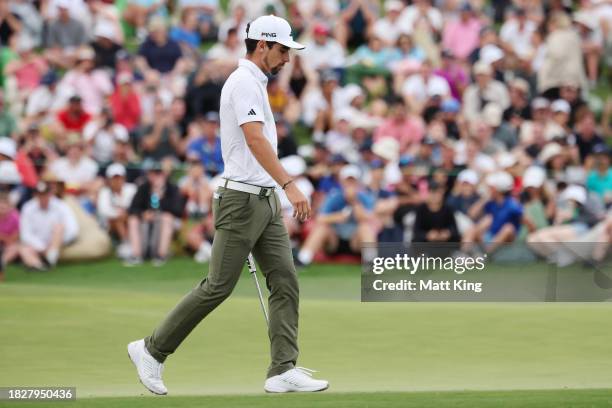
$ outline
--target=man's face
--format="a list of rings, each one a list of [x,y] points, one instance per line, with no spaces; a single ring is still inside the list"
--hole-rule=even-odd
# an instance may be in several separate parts
[[[49,191],[41,193],[38,193],[37,197],[39,202],[39,206],[44,209],[48,207],[51,195]]]
[[[285,64],[290,61],[289,48],[280,44],[276,43],[270,48],[263,41],[264,53],[262,59],[265,68],[270,74],[274,75],[278,74]]]

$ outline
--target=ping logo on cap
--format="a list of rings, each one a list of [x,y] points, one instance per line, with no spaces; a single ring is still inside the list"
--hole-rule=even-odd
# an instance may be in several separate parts
[[[261,36],[269,38],[275,38],[277,37],[276,33],[271,33],[263,32],[262,31]]]

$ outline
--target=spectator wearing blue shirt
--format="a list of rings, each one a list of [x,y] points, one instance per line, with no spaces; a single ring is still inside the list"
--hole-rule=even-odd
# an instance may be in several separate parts
[[[490,199],[482,198],[475,206],[474,215],[483,215],[477,224],[466,231],[462,240],[464,250],[476,243],[484,244],[486,252],[491,253],[504,243],[511,242],[515,239],[523,218],[523,209],[521,205],[511,194],[514,183],[512,176],[508,172],[499,171],[488,175],[485,181],[489,188],[490,194]]]
[[[163,20],[155,19],[151,21],[149,30],[150,34],[142,44],[138,50],[139,57],[137,62],[141,71],[145,72],[149,69],[153,69],[163,74],[168,74],[174,70],[181,59],[182,53],[179,43],[168,37],[167,29]]]
[[[339,173],[341,170],[347,163],[346,159],[340,154],[335,154],[330,157],[329,164],[330,173],[320,178],[320,179],[317,185],[317,191],[327,194],[336,191],[341,190],[341,185],[339,179]]]
[[[187,153],[197,155],[200,159],[208,175],[212,177],[223,172],[224,166],[221,149],[221,141],[218,134],[219,116],[217,112],[208,112],[201,120],[202,135],[190,142],[187,147]]]
[[[590,171],[587,177],[586,184],[587,189],[597,194],[604,202],[608,206],[612,204],[612,169],[610,166],[610,149],[605,145],[601,144],[595,146],[593,149],[593,159],[594,163],[593,170]]]
[[[346,252],[359,254],[362,242],[376,243],[376,235],[372,224],[373,212],[376,200],[375,196],[366,190],[360,181],[362,174],[358,167],[354,165],[345,165],[340,172],[341,190],[330,193],[323,203],[313,228],[297,256],[297,264],[306,265],[311,263],[314,256],[319,250],[324,249],[332,253],[339,253]]]
[[[170,38],[175,41],[190,48],[198,48],[201,43],[201,38],[198,29],[198,14],[196,10],[188,8],[182,10],[181,15],[180,25],[172,28],[170,31]]]

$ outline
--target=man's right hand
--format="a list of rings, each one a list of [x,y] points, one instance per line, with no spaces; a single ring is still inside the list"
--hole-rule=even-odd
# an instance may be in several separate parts
[[[285,192],[288,199],[292,205],[294,210],[293,213],[293,217],[303,221],[311,217],[311,208],[307,198],[297,187],[293,181],[286,187]]]

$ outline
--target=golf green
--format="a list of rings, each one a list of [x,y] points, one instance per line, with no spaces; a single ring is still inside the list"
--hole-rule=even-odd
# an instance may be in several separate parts
[[[45,274],[29,274],[16,267],[8,270],[6,282],[0,286],[0,348],[3,356],[0,373],[0,386],[76,386],[80,406],[133,407],[145,406],[184,407],[197,405],[238,407],[313,406],[345,407],[476,406],[612,406],[612,356],[612,327],[609,323],[612,305],[605,303],[509,304],[479,303],[360,303],[358,266],[315,266],[301,271],[300,365],[319,370],[318,376],[331,380],[330,391],[314,395],[264,396],[262,388],[269,353],[265,324],[251,279],[246,271],[233,296],[200,325],[169,360],[163,375],[172,397],[150,398],[138,381],[124,349],[129,341],[146,336],[162,317],[203,275],[206,269],[186,259],[176,259],[161,268],[146,266],[128,269],[113,261],[84,265],[67,265]]]

